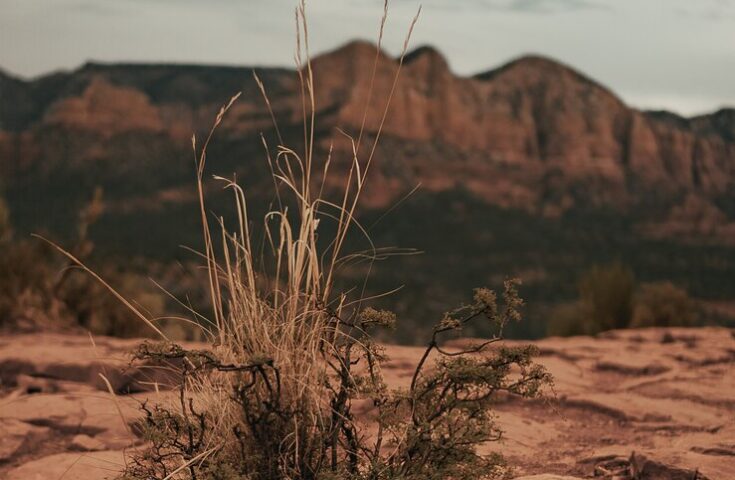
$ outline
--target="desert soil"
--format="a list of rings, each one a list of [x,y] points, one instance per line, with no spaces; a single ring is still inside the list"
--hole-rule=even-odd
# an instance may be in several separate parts
[[[550,338],[536,342],[542,353],[539,359],[555,376],[555,387],[546,400],[526,401],[508,397],[498,401],[496,413],[505,432],[503,441],[483,448],[504,452],[517,478],[542,479],[594,478],[656,480],[735,479],[735,334],[726,328],[654,329],[609,332],[598,337]],[[141,444],[128,425],[140,414],[138,406],[143,399],[155,400],[154,383],[163,381],[155,371],[127,368],[129,353],[138,342],[133,340],[50,334],[4,336],[0,343],[0,477],[9,480],[73,479],[90,480],[113,478],[125,463],[125,451]],[[407,384],[422,349],[411,347],[387,346],[390,361],[384,370],[389,383],[396,386]],[[119,393],[113,398],[110,388]]]

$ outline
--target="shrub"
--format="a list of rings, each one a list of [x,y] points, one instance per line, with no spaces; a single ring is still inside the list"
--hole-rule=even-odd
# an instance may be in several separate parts
[[[604,267],[595,266],[589,271],[582,275],[579,284],[579,290],[580,300],[589,311],[593,332],[627,327],[630,321],[633,305],[633,296],[635,288],[635,279],[632,271],[618,262]]]
[[[185,472],[182,477],[194,479],[409,479],[477,479],[503,476],[504,462],[499,454],[479,456],[475,449],[482,443],[499,440],[502,432],[491,415],[491,406],[500,391],[532,398],[551,380],[547,372],[531,360],[537,352],[533,346],[488,348],[501,340],[503,328],[508,322],[519,319],[519,301],[514,282],[508,281],[504,293],[504,308],[500,311],[493,292],[478,288],[473,304],[453,311],[434,327],[432,338],[415,368],[409,388],[389,390],[380,373],[385,358],[380,348],[371,341],[370,329],[390,327],[396,319],[391,313],[367,308],[347,321],[329,310],[320,310],[327,320],[317,332],[311,324],[308,333],[319,336],[319,347],[308,365],[317,383],[307,384],[311,375],[270,351],[256,355],[232,354],[232,338],[225,336],[226,347],[190,351],[172,343],[143,343],[135,353],[135,359],[167,365],[178,364],[183,378],[175,404],[143,405],[144,417],[136,426],[150,446],[133,457],[123,479],[163,479],[177,470]],[[483,317],[490,321],[498,335],[462,350],[444,348],[439,338]],[[370,411],[359,416],[354,411],[355,405],[369,405]],[[295,348],[284,355],[302,360],[301,352]]]
[[[635,297],[635,305],[631,322],[631,327],[649,327],[658,326],[662,327],[675,326],[693,326],[698,323],[696,302],[688,296],[685,290],[676,286],[669,282],[645,283],[640,288]]]
[[[129,338],[150,336],[151,332],[147,327],[136,320],[134,314],[123,305],[102,286],[87,276],[77,272],[68,278],[58,292],[58,297],[69,311],[73,324],[81,327],[95,334]],[[145,276],[129,272],[121,271],[108,267],[102,270],[102,274],[117,285],[120,293],[131,299],[152,318],[162,318],[166,308],[166,300],[163,293],[157,290]]]
[[[593,335],[606,330],[622,328],[681,326],[692,326],[698,323],[696,302],[690,298],[686,291],[668,282],[646,283],[636,285],[632,272],[618,263],[608,267],[595,267],[581,277],[579,284],[579,300],[556,306],[552,312],[548,328],[548,334],[565,336],[578,335]]]
[[[548,329],[548,334],[565,336],[576,335],[591,335],[607,330],[618,328],[626,328],[630,322],[633,306],[633,296],[635,288],[635,280],[632,271],[618,263],[607,266],[596,266],[581,275],[578,284],[579,300],[555,306],[551,314]]]
[[[63,306],[52,294],[53,271],[50,267],[54,260],[49,250],[36,243],[27,241],[17,242],[6,240],[1,245],[3,252],[0,256],[0,326],[3,330],[22,331],[34,330],[38,325],[38,319],[46,315],[58,318]]]
[[[48,244],[37,239],[26,239],[20,240],[13,238],[7,208],[0,202],[0,238],[1,253],[0,258],[0,330],[17,332],[29,332],[41,330],[72,330],[81,327],[96,334],[133,337],[148,335],[150,331],[134,319],[134,314],[122,305],[102,286],[86,275],[81,275],[72,263],[62,261]],[[105,276],[121,286],[121,291],[130,298],[135,298],[142,308],[159,317],[163,312],[164,296],[150,285],[144,277],[127,272],[121,272],[108,266],[103,269]],[[94,247],[87,234],[89,227],[102,212],[102,198],[99,189],[90,203],[80,212],[75,245],[73,249],[78,257],[84,258],[90,254]]]
[[[547,330],[550,335],[565,336],[589,335],[594,333],[594,326],[591,321],[592,317],[591,311],[585,303],[579,300],[561,304],[554,307],[551,313],[549,324]]]
[[[61,280],[59,273],[70,267],[60,261],[47,246],[33,240],[6,242],[0,260],[0,329],[13,332],[31,332],[41,330],[73,330],[82,328],[96,334],[125,337],[137,337],[150,335],[149,329],[137,322],[133,314],[116,300],[106,289],[88,277],[72,271]],[[105,276],[120,286],[120,290],[129,298],[134,298],[139,305],[153,316],[159,316],[164,312],[165,297],[154,289],[145,277],[128,272],[119,272],[110,268],[104,268]]]

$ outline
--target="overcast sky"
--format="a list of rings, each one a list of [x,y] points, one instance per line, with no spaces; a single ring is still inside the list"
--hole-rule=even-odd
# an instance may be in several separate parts
[[[706,112],[726,105],[735,106],[735,0],[392,0],[385,40],[387,50],[395,53],[400,49],[406,29],[420,2],[424,8],[412,44],[433,44],[445,54],[457,74],[471,74],[490,69],[524,53],[545,54],[575,67],[614,90],[631,105],[643,108],[663,108],[686,114]],[[0,0],[0,69],[28,78],[60,69],[73,69],[88,60],[116,61],[177,62],[249,65],[292,65],[294,42],[293,0]],[[309,0],[306,7],[311,26],[311,42],[313,51],[328,50],[352,38],[375,39],[382,8],[382,0]]]

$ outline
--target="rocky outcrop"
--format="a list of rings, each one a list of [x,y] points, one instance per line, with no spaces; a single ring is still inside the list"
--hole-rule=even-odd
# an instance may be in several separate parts
[[[646,190],[656,187],[659,195],[694,192],[710,196],[726,194],[735,180],[735,147],[730,116],[724,111],[707,118],[671,120],[672,115],[649,114],[631,109],[607,89],[570,68],[543,57],[528,56],[472,78],[455,77],[446,61],[436,50],[423,47],[406,56],[383,133],[408,142],[441,144],[453,154],[439,159],[441,169],[423,155],[385,155],[385,161],[399,163],[401,169],[414,172],[412,181],[434,188],[447,188],[440,178],[447,176],[497,204],[489,190],[495,176],[507,177],[530,193],[530,198],[519,197],[510,203],[529,208],[548,198],[549,190],[563,198],[568,191],[582,188],[581,195],[587,202],[624,207],[647,195]],[[377,100],[367,108],[367,131],[376,132],[383,119],[384,100],[400,65],[382,52],[376,57],[374,47],[358,41],[313,62],[318,91],[317,104],[334,117],[334,123],[355,131],[360,130],[371,83]],[[375,58],[377,62],[376,76],[371,75]],[[521,170],[523,175],[513,175],[513,170]],[[437,148],[436,157],[444,152]]]
[[[99,134],[105,138],[131,131],[163,131],[164,125],[158,111],[151,103],[147,96],[140,91],[127,87],[116,86],[101,77],[94,77],[90,83],[79,96],[62,99],[52,105],[43,116],[42,123],[50,126],[59,125],[71,130],[86,131],[90,130]]]

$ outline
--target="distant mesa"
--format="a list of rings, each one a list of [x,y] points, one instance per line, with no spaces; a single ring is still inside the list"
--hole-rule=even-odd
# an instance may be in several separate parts
[[[719,204],[735,192],[735,110],[727,109],[690,119],[667,112],[643,112],[626,106],[612,91],[571,67],[546,57],[528,54],[499,67],[471,77],[454,75],[446,58],[432,46],[422,46],[407,53],[382,132],[389,149],[376,151],[376,184],[370,205],[384,207],[420,183],[429,191],[442,191],[460,186],[487,203],[555,216],[575,206],[610,207],[624,211],[651,201],[654,191],[658,203],[677,205],[688,193]],[[0,150],[7,183],[20,182],[16,175],[61,174],[72,165],[94,165],[98,176],[116,165],[153,156],[172,160],[187,149],[185,139],[193,132],[206,131],[220,106],[239,90],[243,95],[222,130],[232,142],[260,144],[259,134],[273,135],[271,121],[249,67],[89,62],[77,70],[25,81],[0,72]],[[379,127],[399,61],[366,40],[355,40],[313,59],[319,120],[318,143],[346,150],[352,148],[335,129],[357,132],[365,121],[366,133],[373,136]],[[277,118],[287,132],[297,132],[302,117],[300,91],[293,68],[255,68],[265,85]],[[363,114],[371,84],[373,91],[366,118]],[[84,129],[84,136],[70,136],[69,129]],[[134,155],[123,153],[136,144]],[[374,59],[379,65],[373,78]],[[30,183],[43,179],[27,177]]]

